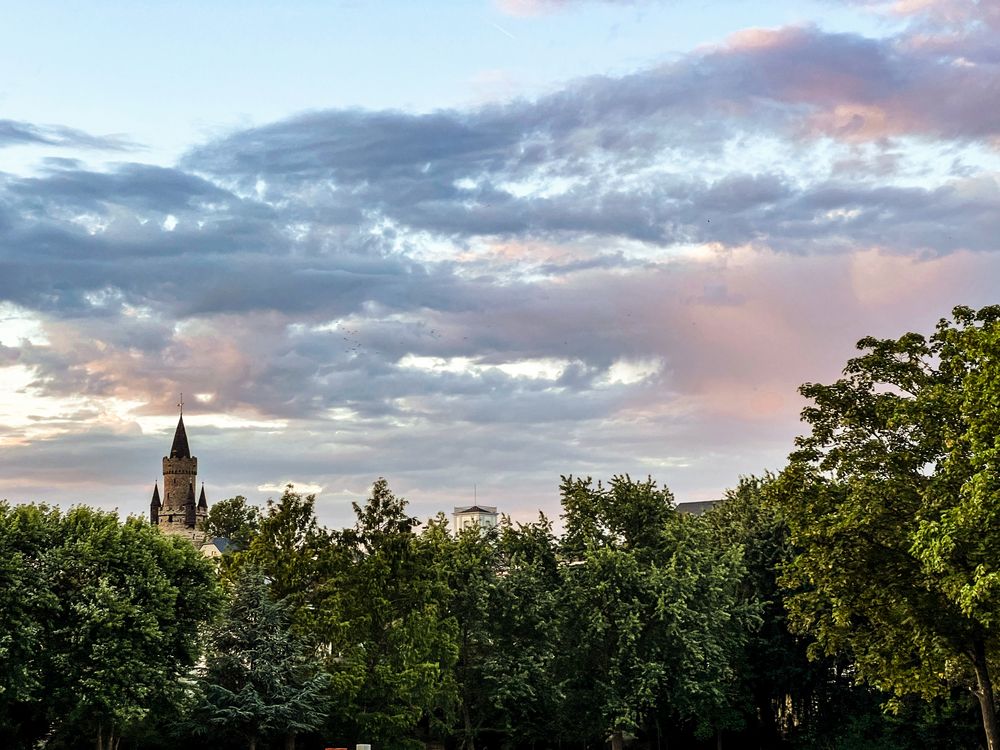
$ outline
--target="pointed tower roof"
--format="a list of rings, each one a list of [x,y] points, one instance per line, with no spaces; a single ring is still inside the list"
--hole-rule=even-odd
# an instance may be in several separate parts
[[[162,507],[162,503],[161,501],[157,483],[154,483],[154,489],[150,505],[154,508]]]
[[[185,504],[185,506],[195,506],[195,495],[194,488],[193,484],[189,484],[189,487]]]
[[[181,415],[178,422],[169,457],[172,458],[191,458],[191,456],[183,420],[183,416]]]
[[[207,509],[208,505],[204,487],[204,483],[203,482],[198,503],[198,508],[203,509]]]

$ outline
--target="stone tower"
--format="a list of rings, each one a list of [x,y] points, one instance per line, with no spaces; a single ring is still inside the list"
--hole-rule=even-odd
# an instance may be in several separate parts
[[[197,458],[191,455],[182,414],[180,415],[169,455],[162,458],[163,480],[164,485],[162,499],[156,483],[150,505],[150,523],[159,526],[163,532],[185,537],[198,544],[205,540],[205,534],[198,528],[207,516],[208,506],[203,485],[200,496],[196,502],[195,488],[197,477]]]

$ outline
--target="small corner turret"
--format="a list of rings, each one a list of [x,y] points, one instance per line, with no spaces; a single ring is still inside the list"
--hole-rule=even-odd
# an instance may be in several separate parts
[[[158,524],[159,511],[162,506],[162,503],[160,499],[158,484],[154,482],[154,488],[150,505],[150,523],[154,525]]]

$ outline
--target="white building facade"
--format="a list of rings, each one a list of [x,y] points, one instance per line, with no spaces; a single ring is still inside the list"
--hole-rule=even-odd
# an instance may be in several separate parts
[[[463,507],[455,507],[453,513],[453,532],[456,536],[464,529],[475,527],[482,529],[488,529],[496,526],[498,519],[497,507],[493,506],[486,506],[475,505]]]

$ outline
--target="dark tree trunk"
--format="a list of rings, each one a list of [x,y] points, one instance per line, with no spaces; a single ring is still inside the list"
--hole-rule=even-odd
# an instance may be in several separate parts
[[[622,731],[617,730],[612,733],[611,742],[612,746],[612,750],[623,750],[624,743],[623,740],[623,735]]]
[[[977,687],[976,694],[980,704],[984,729],[986,736],[988,750],[1000,750],[1000,728],[997,723],[995,700],[985,652],[985,644],[980,638],[973,643],[973,663],[977,680]]]
[[[116,735],[113,725],[108,728],[107,735],[105,736],[103,724],[98,724],[96,742],[97,750],[117,750],[120,740],[120,735]]]
[[[465,736],[463,742],[463,746],[464,750],[475,750],[475,743],[471,717],[467,702],[463,700],[462,709]]]
[[[755,701],[758,715],[758,721],[756,743],[758,748],[777,747],[779,734],[776,713],[771,697],[766,691],[761,690],[757,692]]]

